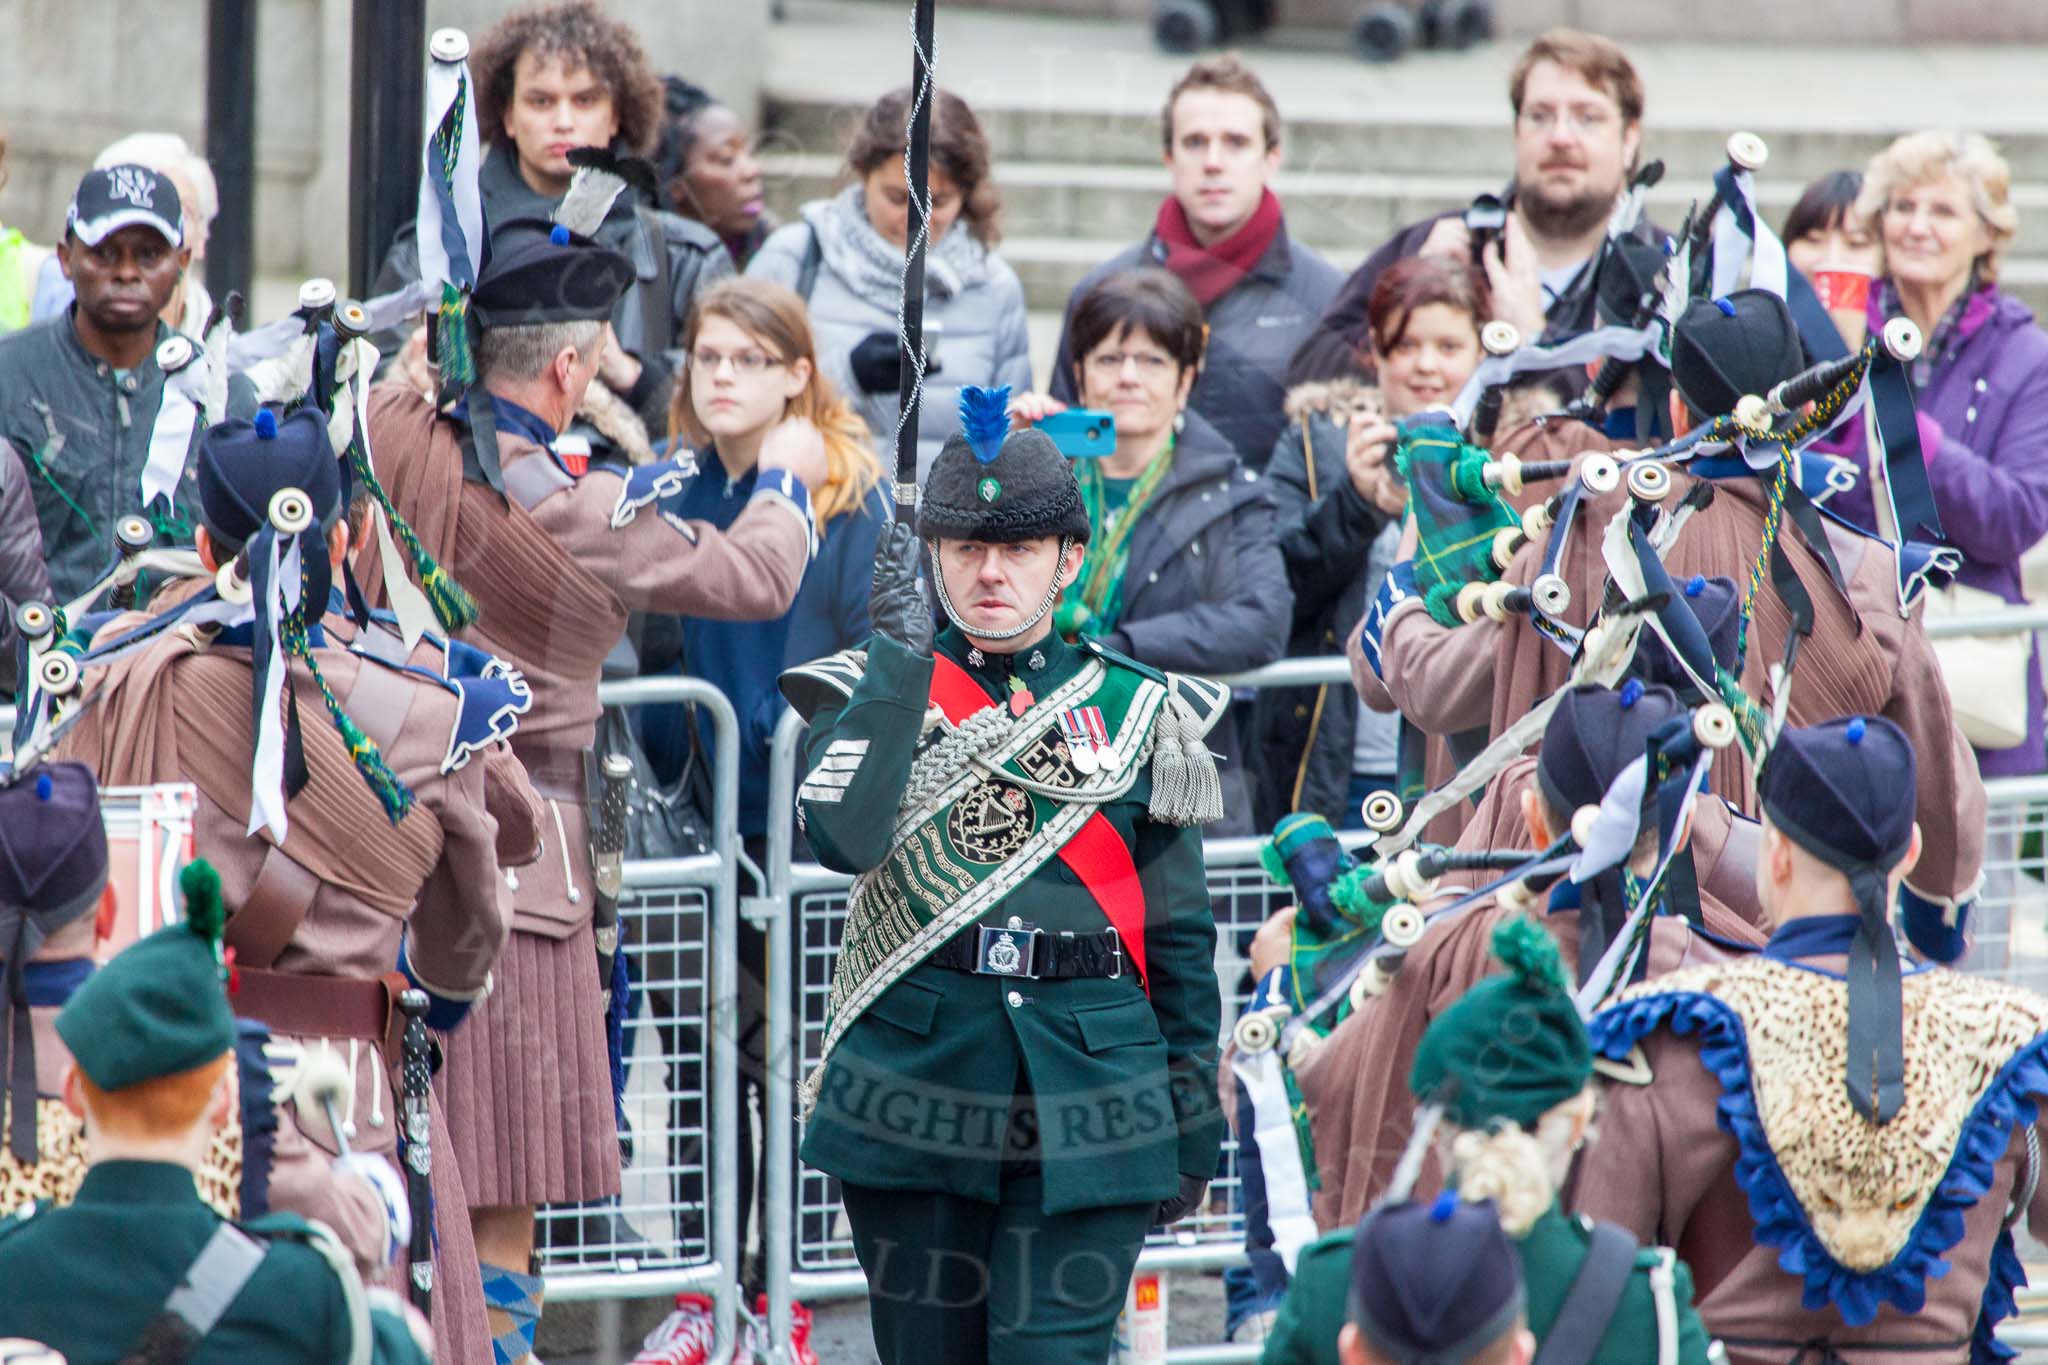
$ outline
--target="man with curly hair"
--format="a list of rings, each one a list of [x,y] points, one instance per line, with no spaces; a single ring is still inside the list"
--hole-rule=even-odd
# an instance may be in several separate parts
[[[487,224],[552,216],[574,175],[567,154],[576,147],[599,147],[638,157],[648,154],[659,132],[664,92],[633,29],[603,12],[593,0],[565,0],[511,12],[476,39],[470,58],[480,136],[486,148],[478,182]],[[628,257],[635,267],[636,283],[622,296],[612,319],[617,344],[607,350],[584,413],[600,438],[629,459],[645,454],[648,437],[662,437],[675,374],[670,358],[691,305],[703,288],[732,273],[732,261],[715,232],[623,193],[595,235],[598,241]],[[419,273],[415,230],[409,223],[393,241],[375,291],[394,291]],[[395,355],[406,337],[388,334],[377,339],[380,351]]]

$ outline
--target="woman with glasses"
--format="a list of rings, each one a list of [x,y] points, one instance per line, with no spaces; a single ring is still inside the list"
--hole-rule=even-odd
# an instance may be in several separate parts
[[[746,273],[791,287],[804,299],[818,338],[820,362],[828,379],[853,399],[877,446],[893,459],[901,386],[915,377],[899,374],[898,318],[910,218],[903,168],[903,135],[909,107],[908,90],[896,90],[874,104],[856,133],[845,164],[853,181],[832,198],[803,205],[800,218],[774,232],[746,268]],[[989,141],[965,100],[940,90],[932,101],[929,191],[931,214],[924,311],[924,342],[928,367],[919,426],[918,472],[921,477],[958,424],[957,395],[962,386],[1029,388],[1032,378],[1024,292],[1015,271],[996,253],[1000,199],[993,181]]]
[[[724,527],[748,504],[761,452],[776,447],[800,451],[799,465],[823,466],[811,504],[820,543],[789,613],[773,621],[740,623],[706,617],[679,618],[680,657],[645,659],[645,673],[685,674],[712,683],[731,701],[738,718],[739,832],[750,856],[765,867],[765,839],[770,819],[791,820],[790,810],[768,811],[769,747],[785,706],[775,682],[784,669],[855,645],[869,635],[868,596],[878,535],[892,513],[862,420],[822,373],[802,303],[789,289],[764,280],[743,278],[723,281],[700,297],[683,334],[683,364],[669,413],[670,438],[696,452],[697,476],[661,507],[665,515]],[[711,719],[702,707],[642,707],[641,735],[651,766],[664,782],[676,782],[696,748],[704,772],[715,754]],[[742,923],[737,943],[741,966],[740,1036],[755,1051],[766,1036],[761,991],[766,968],[763,932]],[[753,1134],[741,1137],[741,1245],[754,1207]],[[765,1060],[757,1054],[743,1064],[742,1123],[753,1122],[745,1089],[759,1090]],[[650,622],[649,641],[665,633]]]
[[[1241,466],[1229,441],[1187,404],[1202,361],[1206,332],[1200,305],[1176,276],[1149,266],[1110,275],[1078,299],[1068,321],[1080,407],[1109,412],[1115,421],[1115,449],[1103,456],[1078,459],[1076,469],[1093,533],[1081,575],[1056,608],[1057,629],[1070,640],[1090,639],[1157,669],[1217,675],[1249,670],[1277,660],[1285,650],[1293,600],[1276,539],[1273,501],[1261,477]],[[1221,762],[1226,818],[1208,829],[1216,835],[1252,831],[1251,786],[1238,716],[1230,715],[1208,737]],[[1063,411],[1066,405],[1048,396],[1029,393],[1013,402],[1012,421],[1021,426]]]

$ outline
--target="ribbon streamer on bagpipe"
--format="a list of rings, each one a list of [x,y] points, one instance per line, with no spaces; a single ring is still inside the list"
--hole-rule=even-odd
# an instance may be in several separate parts
[[[228,370],[248,375],[258,364],[279,359],[307,334],[303,317],[295,313],[250,331],[234,335],[227,346]],[[361,301],[365,333],[379,334],[397,327],[419,314],[431,299],[438,299],[438,287],[432,292],[422,280],[414,280],[389,293]]]
[[[1583,367],[1593,361],[1614,358],[1629,362],[1637,361],[1658,346],[1663,329],[1654,324],[1638,329],[1616,326],[1602,327],[1553,344],[1526,344],[1505,355],[1491,355],[1482,360],[1450,406],[1460,430],[1468,427],[1483,395],[1490,389],[1504,385],[1520,375]]]
[[[1712,221],[1712,297],[1724,297],[1742,288],[1743,268],[1748,265],[1748,286],[1784,298],[1787,292],[1788,264],[1784,246],[1756,209],[1753,169],[1729,161],[1714,176],[1720,206]]]
[[[331,445],[341,458],[345,493],[359,477],[370,493],[371,518],[377,539],[384,598],[394,614],[408,654],[436,624],[439,614],[429,595],[412,581],[393,534],[389,498],[375,473],[367,420],[368,392],[378,359],[377,349],[362,336],[342,341],[337,357],[327,428]],[[361,596],[350,569],[345,565],[346,587],[352,612],[361,607]],[[469,621],[441,622],[442,629],[451,631],[474,620],[473,601]],[[424,577],[431,559],[420,565]]]
[[[295,535],[288,547],[281,547],[275,529],[266,527],[248,547],[252,600],[255,605],[252,662],[255,673],[252,722],[254,758],[248,835],[266,828],[275,842],[282,845],[288,833],[289,764],[297,727],[295,701],[289,718],[285,708],[289,663],[284,647],[286,617],[299,608],[302,585],[301,545]]]
[[[1628,981],[1648,946],[1649,930],[1666,877],[1682,844],[1704,781],[1711,767],[1714,750],[1702,744],[1685,774],[1682,798],[1668,816],[1659,813],[1659,859],[1629,915],[1573,998],[1582,1017],[1589,1018],[1608,999],[1618,984]],[[1650,762],[1648,753],[1626,767],[1604,795],[1581,857],[1574,862],[1569,874],[1574,883],[1583,884],[1626,859],[1639,834]]]
[[[417,208],[417,251],[421,284],[430,300],[438,300],[445,311],[454,300],[449,291],[465,297],[474,288],[484,255],[484,217],[478,179],[481,161],[474,94],[468,64],[469,40],[459,29],[445,28],[435,32],[430,43],[425,95],[425,127]]]
[[[477,333],[470,300],[488,253],[488,237],[478,179],[480,160],[474,93],[467,62],[470,41],[460,29],[439,29],[430,41],[421,176],[416,224],[421,283],[427,293],[429,357],[439,373],[438,404],[444,412],[464,399],[478,379],[475,352]],[[480,473],[488,486],[503,495],[503,477],[490,404],[470,405],[470,426]]]
[[[1310,1193],[1319,1183],[1314,1175],[1313,1152],[1296,1109],[1300,1102],[1285,1053],[1273,1048],[1254,1050],[1238,1047],[1232,1054],[1232,1069],[1253,1108],[1255,1136],[1266,1189],[1268,1222],[1273,1238],[1273,1248],[1292,1275],[1299,1250],[1320,1234],[1311,1211]],[[1286,967],[1277,967],[1255,987],[1249,1010],[1267,1009],[1285,996],[1281,986],[1287,975]]]
[[[140,481],[143,509],[149,511],[160,499],[166,508],[175,506],[177,486],[182,479],[196,433],[223,418],[226,412],[228,351],[232,334],[232,310],[240,304],[239,295],[231,294],[215,306],[202,328],[203,342],[176,332],[159,343],[154,356],[165,378]]]

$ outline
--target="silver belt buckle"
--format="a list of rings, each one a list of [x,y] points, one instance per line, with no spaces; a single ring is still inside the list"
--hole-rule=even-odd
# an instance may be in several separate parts
[[[1011,977],[1036,978],[1036,949],[1041,930],[1025,925],[1014,928],[981,927],[979,931],[979,948],[976,973]]]
[[[1118,979],[1123,975],[1125,962],[1125,955],[1121,945],[1121,939],[1119,931],[1113,926],[1106,930],[1111,944],[1115,969],[1107,979]]]

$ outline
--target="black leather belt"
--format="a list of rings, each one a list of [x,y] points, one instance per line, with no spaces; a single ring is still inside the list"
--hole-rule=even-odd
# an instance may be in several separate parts
[[[984,926],[961,933],[932,955],[931,963],[967,973],[1037,980],[1121,977],[1125,969],[1125,955],[1115,928],[1084,934],[1048,931],[1013,917],[1003,926]]]

